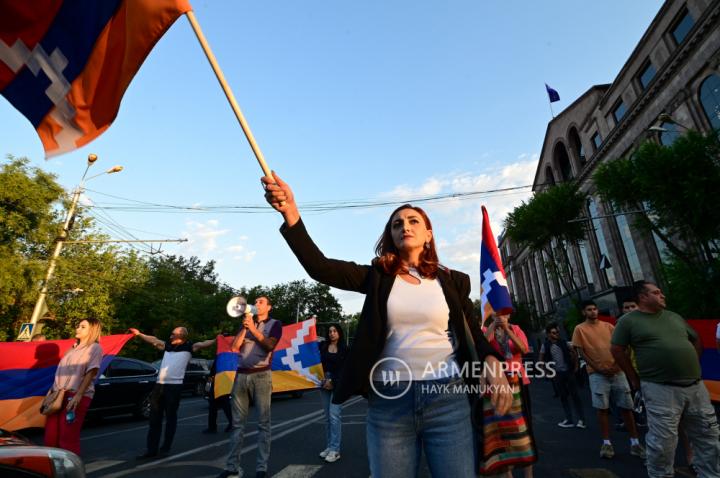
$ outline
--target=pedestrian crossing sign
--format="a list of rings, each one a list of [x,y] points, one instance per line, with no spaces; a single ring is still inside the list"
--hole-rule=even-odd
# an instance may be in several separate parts
[[[32,337],[35,324],[31,323],[23,323],[20,328],[19,334],[17,338],[18,341],[30,341]]]

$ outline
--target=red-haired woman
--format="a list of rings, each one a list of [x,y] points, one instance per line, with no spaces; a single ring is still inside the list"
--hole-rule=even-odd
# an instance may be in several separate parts
[[[333,287],[359,292],[366,295],[354,341],[344,365],[341,380],[335,385],[333,403],[342,403],[352,395],[361,394],[368,397],[367,446],[372,476],[413,477],[417,475],[422,450],[433,476],[475,477],[470,406],[460,371],[470,372],[484,367],[462,367],[471,361],[470,341],[465,331],[469,326],[479,356],[493,373],[488,373],[486,379],[501,391],[493,396],[494,405],[501,415],[506,412],[513,398],[501,369],[499,356],[485,339],[475,317],[469,296],[470,282],[468,275],[439,266],[430,220],[422,209],[405,204],[393,211],[376,246],[376,256],[369,265],[326,258],[309,236],[302,221],[291,188],[275,175],[262,178],[266,199],[285,219],[281,232],[303,267],[313,279]]]

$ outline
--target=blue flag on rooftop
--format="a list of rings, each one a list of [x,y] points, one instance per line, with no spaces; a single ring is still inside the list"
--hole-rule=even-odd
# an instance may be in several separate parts
[[[559,93],[557,91],[546,84],[545,85],[546,89],[549,99],[550,103],[559,101],[560,99]]]

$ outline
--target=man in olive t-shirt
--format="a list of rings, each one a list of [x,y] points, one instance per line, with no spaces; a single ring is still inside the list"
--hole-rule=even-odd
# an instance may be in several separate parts
[[[699,356],[703,350],[698,336],[682,317],[665,309],[665,298],[661,290],[653,283],[640,281],[633,285],[638,309],[621,317],[613,333],[611,350],[616,362],[625,372],[633,388],[642,390],[645,401],[649,429],[646,439],[648,476],[653,477],[674,477],[674,459],[678,435],[678,426],[681,420],[692,445],[695,456],[692,463],[699,472],[699,476],[720,476],[720,451],[718,422],[707,391],[701,379]],[[627,353],[627,347],[632,347],[636,356],[638,371],[634,369]]]

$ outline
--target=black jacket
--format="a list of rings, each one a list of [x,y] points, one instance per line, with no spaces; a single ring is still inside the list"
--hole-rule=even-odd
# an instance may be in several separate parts
[[[369,390],[369,376],[371,370],[383,351],[387,335],[387,300],[396,277],[386,274],[379,266],[361,265],[351,262],[326,258],[309,236],[301,219],[292,228],[284,224],[281,228],[281,232],[295,255],[310,277],[329,286],[362,293],[366,295],[354,341],[345,362],[340,383],[336,386],[333,403],[342,403],[353,395],[360,394],[366,397]],[[464,273],[441,268],[438,272],[438,279],[450,311],[449,318],[450,330],[457,331],[456,358],[461,366],[470,360],[467,342],[462,321],[466,317],[481,361],[490,354],[502,359],[486,340],[475,317],[472,303],[469,298],[470,288],[470,277]]]

